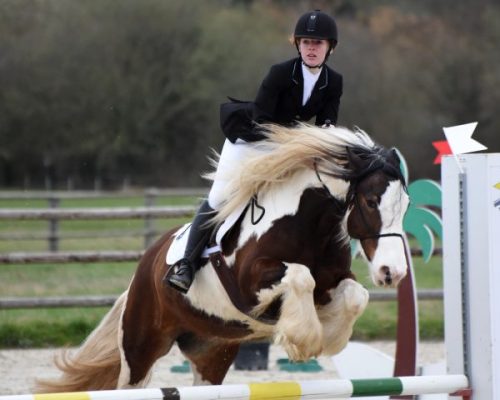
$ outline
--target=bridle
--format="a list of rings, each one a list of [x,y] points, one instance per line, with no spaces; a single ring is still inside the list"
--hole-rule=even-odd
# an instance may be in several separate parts
[[[326,193],[328,198],[332,200],[337,208],[340,206],[345,212],[351,205],[355,204],[360,211],[361,218],[368,231],[372,229],[368,223],[362,207],[360,206],[359,201],[356,195],[356,188],[360,181],[368,175],[384,167],[381,166],[365,173],[360,177],[357,178],[356,182],[351,183],[351,187],[349,190],[346,200],[342,201],[338,199],[332,194],[327,186],[321,178],[317,165],[315,160],[314,165],[315,173],[323,189]],[[410,263],[407,244],[403,234],[391,232],[389,233],[379,233],[362,237],[356,239],[362,242],[368,240],[376,240],[387,237],[397,237],[401,239],[403,245],[407,267],[408,268],[410,267]]]

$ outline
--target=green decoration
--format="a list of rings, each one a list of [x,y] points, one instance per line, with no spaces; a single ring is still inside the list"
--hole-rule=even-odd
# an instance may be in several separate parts
[[[176,365],[171,367],[170,370],[173,373],[189,373],[191,370],[190,365],[188,361],[184,361],[181,365]]]
[[[416,206],[433,206],[441,209],[442,201],[442,197],[441,188],[439,184],[434,181],[426,179],[422,179],[414,182],[409,185],[408,190],[411,200],[412,204]]]
[[[281,358],[276,361],[281,371],[294,372],[318,372],[324,370],[315,359],[311,359],[307,361],[301,362],[293,362],[286,358]]]

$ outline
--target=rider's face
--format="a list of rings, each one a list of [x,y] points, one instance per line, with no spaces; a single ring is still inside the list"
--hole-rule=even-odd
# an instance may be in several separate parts
[[[329,43],[327,40],[319,39],[303,38],[299,38],[299,51],[303,60],[307,65],[312,66],[317,66],[321,65],[324,61],[326,57],[327,53],[329,49]]]

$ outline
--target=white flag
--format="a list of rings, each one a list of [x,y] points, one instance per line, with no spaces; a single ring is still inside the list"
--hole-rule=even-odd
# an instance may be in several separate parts
[[[478,123],[476,122],[455,126],[449,127],[444,127],[443,130],[449,145],[453,154],[460,154],[474,152],[488,149],[487,147],[473,139],[471,137]]]

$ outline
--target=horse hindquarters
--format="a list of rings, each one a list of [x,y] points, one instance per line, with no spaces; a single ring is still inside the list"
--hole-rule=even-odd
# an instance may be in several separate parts
[[[36,392],[42,393],[71,392],[94,390],[115,389],[120,371],[120,354],[118,344],[118,328],[121,315],[128,293],[124,292],[116,301],[112,308],[105,316],[98,326],[75,353],[69,355],[65,352],[55,360],[56,365],[63,373],[58,379],[49,379],[37,380],[35,388]]]

